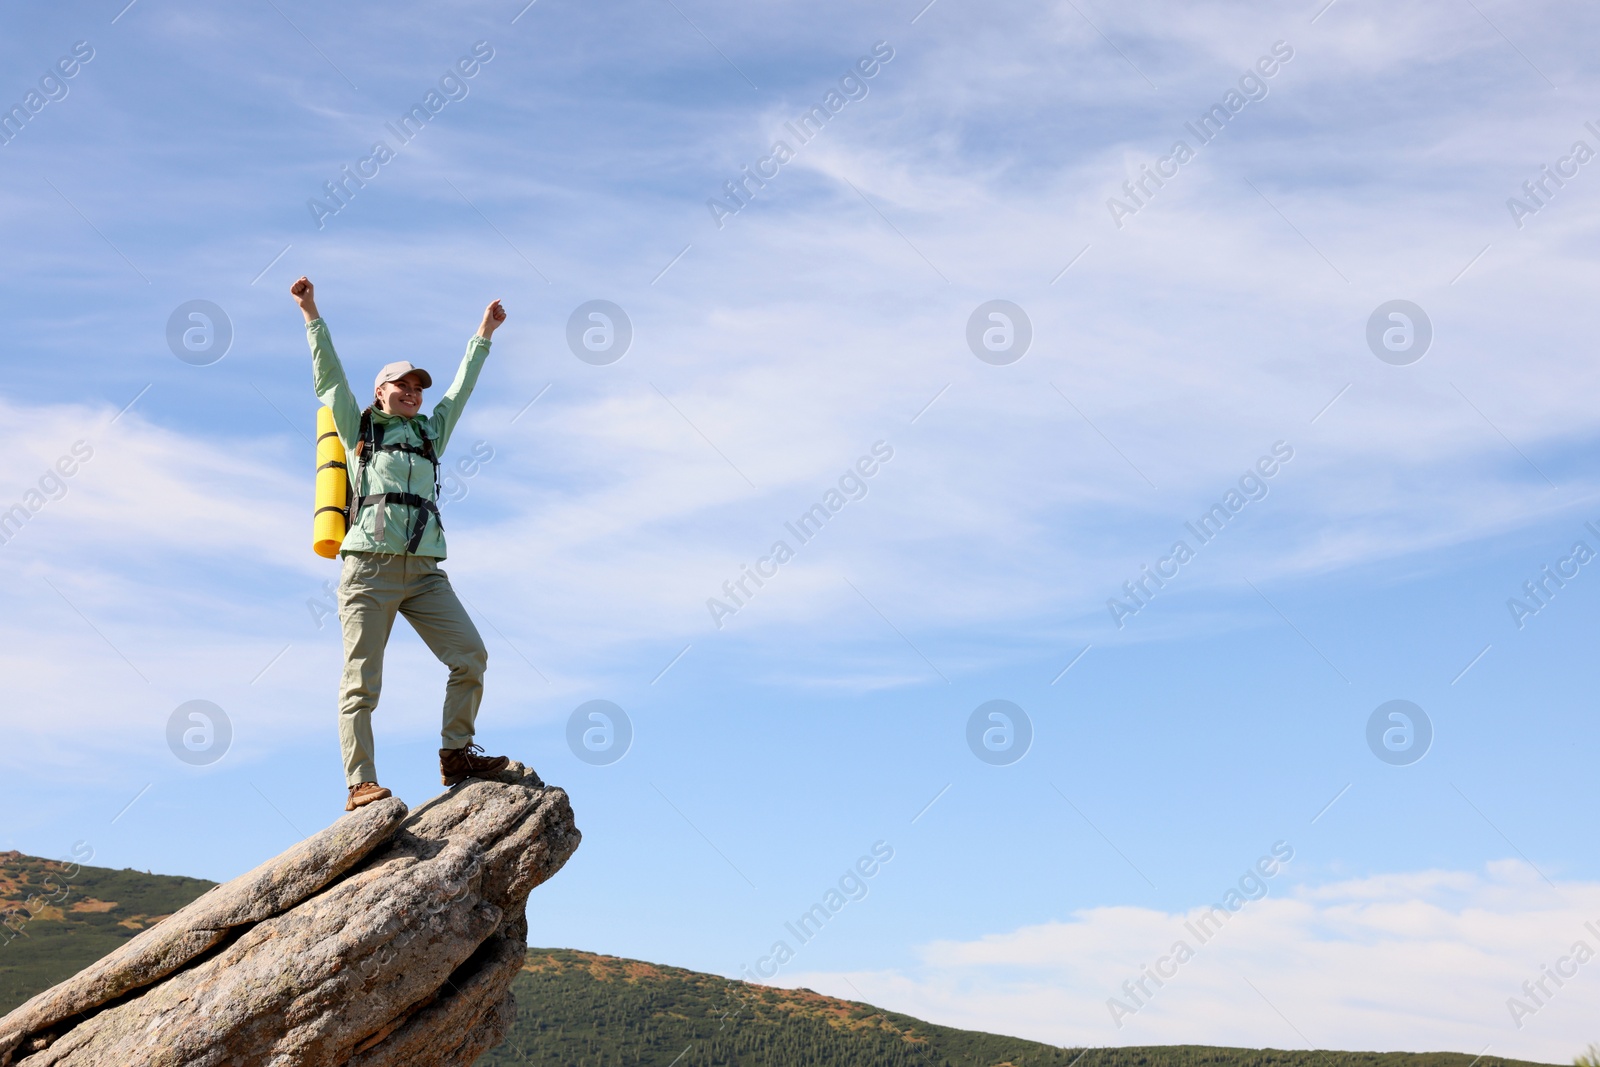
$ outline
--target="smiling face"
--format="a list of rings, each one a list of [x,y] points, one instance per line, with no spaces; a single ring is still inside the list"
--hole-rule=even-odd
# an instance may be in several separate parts
[[[419,411],[422,404],[423,387],[420,375],[416,372],[411,372],[392,382],[388,382],[379,386],[376,393],[376,400],[380,408],[390,414],[405,417],[415,416]]]

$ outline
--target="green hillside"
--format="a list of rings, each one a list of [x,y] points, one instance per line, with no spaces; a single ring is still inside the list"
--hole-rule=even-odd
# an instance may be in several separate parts
[[[506,1043],[480,1058],[481,1067],[971,1067],[1503,1067],[1533,1067],[1520,1061],[1446,1053],[1425,1054],[1288,1051],[1182,1046],[1066,1050],[1030,1041],[934,1025],[903,1015],[802,990],[774,989],[667,966],[564,949],[531,949],[514,985],[519,1015]],[[70,976],[213,886],[204,880],[75,865],[0,852],[0,1016],[36,993]]]
[[[1523,1062],[1451,1053],[1414,1054],[1260,1050],[1189,1046],[1064,1049],[1025,1040],[939,1026],[860,1003],[835,999],[804,990],[773,989],[677,968],[569,950],[529,949],[526,965],[514,984],[519,1017],[505,1044],[478,1060],[485,1067],[811,1067],[1181,1067],[1474,1067],[1512,1067]]]
[[[205,880],[85,866],[30,857],[15,851],[0,853],[0,1017],[37,993],[69,977],[209,889],[214,883]]]

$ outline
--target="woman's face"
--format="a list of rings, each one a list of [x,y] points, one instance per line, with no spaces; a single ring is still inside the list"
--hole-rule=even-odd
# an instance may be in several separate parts
[[[405,417],[415,416],[419,412],[422,402],[423,387],[417,374],[413,371],[392,382],[385,383],[378,388],[376,399],[381,409],[390,414]]]

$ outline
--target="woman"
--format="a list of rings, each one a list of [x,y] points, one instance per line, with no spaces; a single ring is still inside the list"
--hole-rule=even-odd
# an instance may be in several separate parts
[[[313,360],[315,392],[331,410],[346,459],[352,494],[349,527],[341,547],[342,575],[337,592],[345,651],[339,698],[339,733],[349,793],[347,812],[392,795],[377,782],[370,719],[380,695],[384,651],[397,612],[405,616],[421,638],[450,671],[444,699],[440,756],[441,778],[448,787],[470,777],[493,777],[510,763],[506,756],[488,757],[472,742],[487,656],[482,639],[438,565],[447,555],[437,504],[438,463],[490,350],[490,337],[507,316],[498,299],[490,304],[449,389],[425,419],[420,414],[423,390],[432,386],[430,374],[403,361],[386,365],[376,377],[372,404],[360,411],[316,304],[312,284],[304,275],[291,285],[291,293],[304,313]]]

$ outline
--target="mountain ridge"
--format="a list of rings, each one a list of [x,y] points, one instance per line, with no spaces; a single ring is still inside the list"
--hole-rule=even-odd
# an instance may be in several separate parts
[[[765,986],[670,965],[574,949],[529,947],[512,985],[518,1006],[504,1043],[476,1061],[484,1067],[543,1064],[577,1067],[801,1067],[825,1061],[832,1067],[1473,1067],[1474,1057],[1458,1053],[1389,1053],[1252,1049],[1189,1045],[1063,1049],[1026,1039],[944,1026],[862,1002],[831,997],[813,990]],[[208,880],[88,866],[85,862],[41,859],[13,851],[0,854],[0,1016],[89,965],[215,886]],[[1531,1062],[1483,1057],[1475,1067],[1535,1067]]]
[[[833,1067],[1474,1067],[1531,1067],[1532,1062],[1446,1052],[1427,1053],[1257,1049],[1187,1045],[1062,1048],[1026,1039],[944,1026],[862,1002],[832,997],[809,989],[762,986],[673,966],[577,950],[531,947],[514,987],[520,1009],[503,1045],[486,1053],[479,1062],[486,1067],[541,1064],[595,1067],[806,1067],[823,1062]]]

